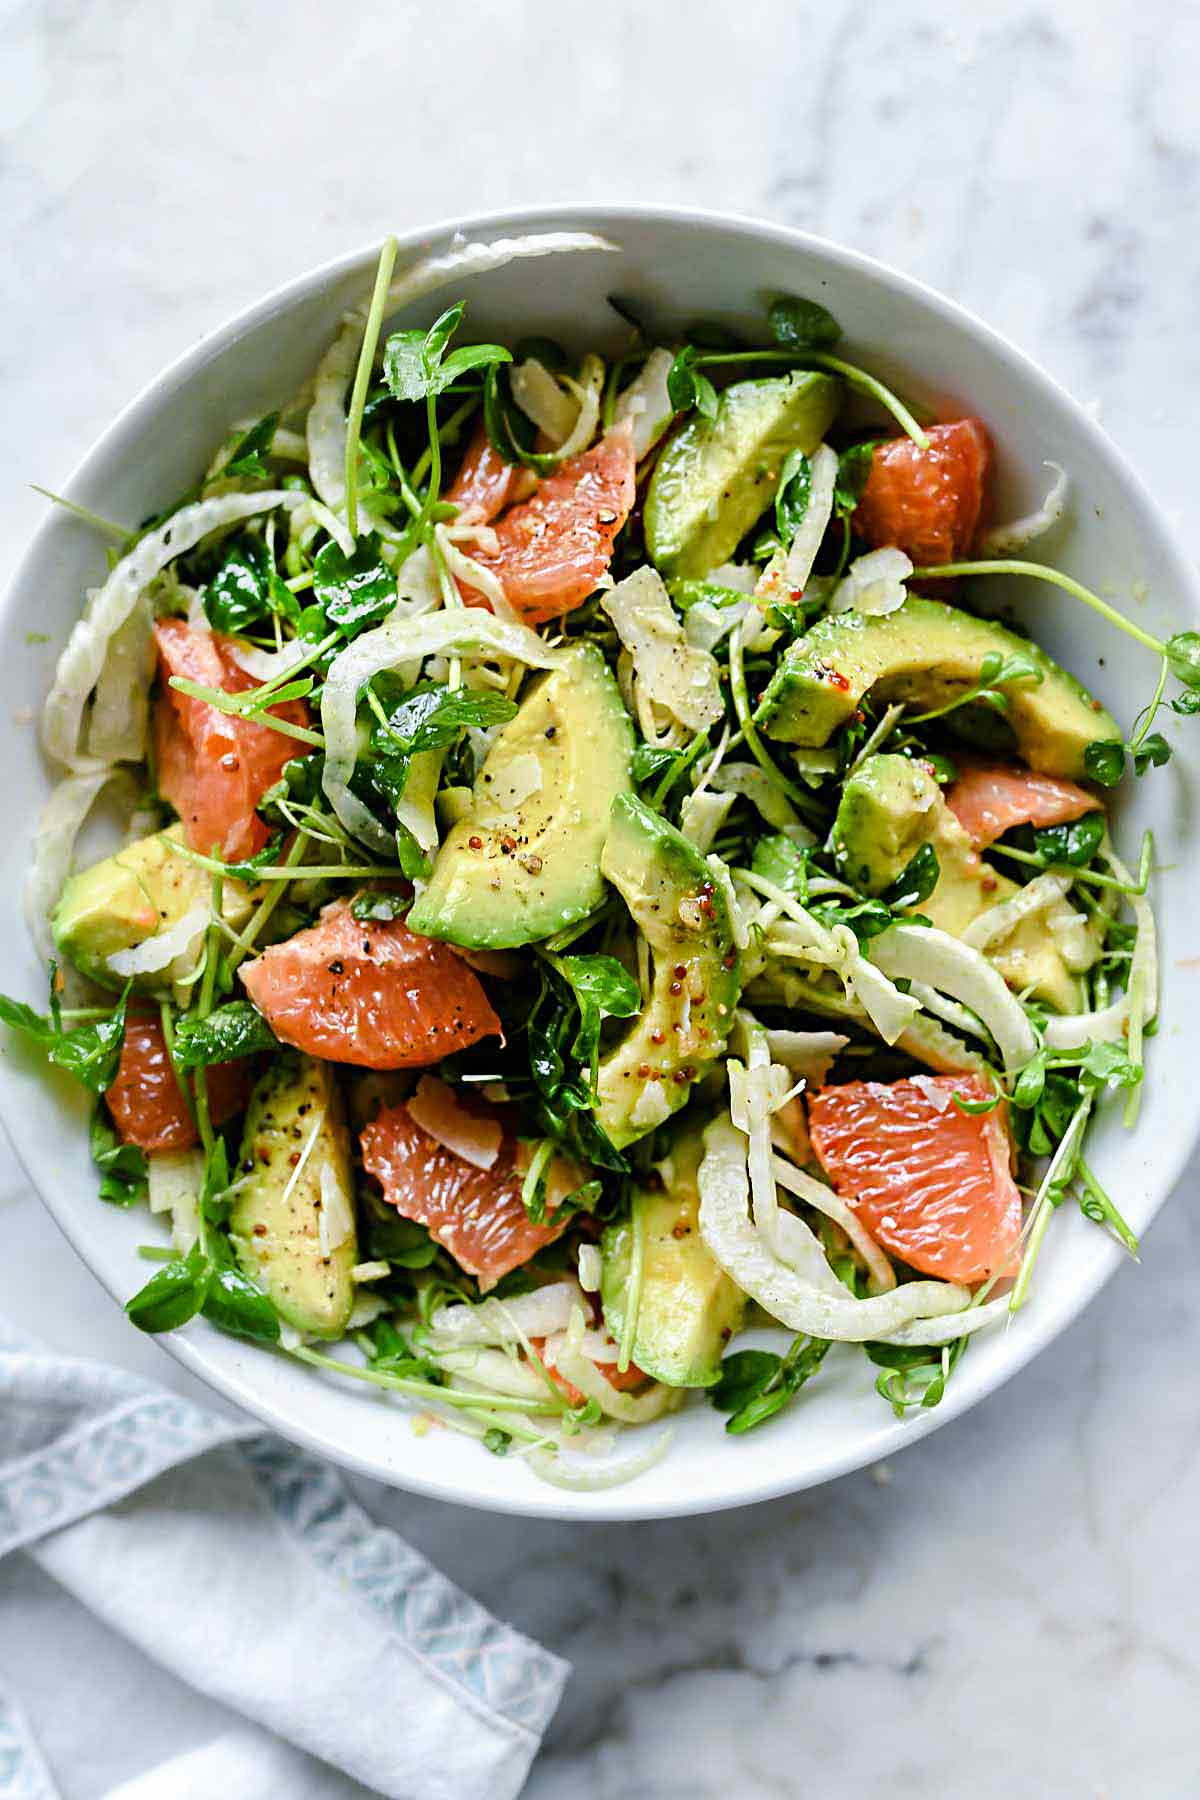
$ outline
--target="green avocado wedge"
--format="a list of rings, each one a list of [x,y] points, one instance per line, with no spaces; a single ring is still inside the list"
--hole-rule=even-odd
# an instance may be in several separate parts
[[[920,761],[896,754],[878,754],[867,757],[845,783],[832,834],[833,849],[843,876],[867,895],[880,895],[893,884],[923,844],[931,846],[938,860],[938,879],[933,891],[912,910],[928,918],[935,927],[961,939],[976,919],[1019,894],[1019,887],[981,857],[946,802],[937,782]],[[1099,954],[1099,932],[1063,898],[1051,913],[1028,916],[984,953],[1015,990],[1029,992],[1063,1012],[1077,1011],[1083,1002],[1077,977]]]
[[[138,840],[67,879],[51,918],[52,933],[58,952],[89,978],[108,988],[121,989],[126,978],[109,967],[109,956],[131,950],[180,923],[192,909],[209,901],[212,883],[207,872],[178,852],[183,828],[177,825]],[[134,976],[134,991],[152,994],[169,994],[174,976],[185,974],[196,954],[177,956],[168,966]],[[226,922],[236,928],[245,922],[251,909],[248,889],[240,882],[226,881],[221,905]]]
[[[307,1336],[336,1339],[343,1334],[354,1305],[355,1291],[351,1272],[358,1260],[350,1149],[339,1090],[330,1064],[288,1051],[275,1058],[254,1089],[245,1120],[239,1165],[242,1171],[229,1221],[231,1241],[244,1271],[264,1289],[282,1319]]]
[[[605,876],[618,889],[652,953],[653,991],[633,1027],[599,1063],[595,1117],[612,1142],[620,1148],[647,1134],[686,1104],[693,1085],[723,1053],[740,991],[740,970],[729,905],[702,856],[675,827],[636,798],[623,795],[615,804],[601,865]]]
[[[744,1295],[711,1255],[700,1234],[697,1175],[704,1148],[698,1132],[685,1130],[660,1168],[662,1187],[634,1190],[629,1217],[612,1222],[601,1237],[601,1301],[608,1330],[619,1343],[623,1340],[636,1253],[641,1265],[630,1359],[646,1373],[669,1386],[709,1388],[719,1379],[721,1360],[729,1341],[741,1326],[746,1304]]]
[[[1114,719],[1084,687],[1035,644],[993,620],[980,618],[936,600],[910,594],[897,610],[878,616],[849,611],[827,616],[790,647],[756,709],[755,722],[770,738],[799,747],[821,747],[857,710],[868,693],[877,704],[902,703],[922,712],[945,706],[977,684],[987,655],[1023,655],[1041,671],[1041,683],[1012,683],[1007,689],[1007,721],[1020,756],[1036,772],[1079,779],[1086,776],[1085,754],[1092,742],[1119,742],[1122,736]]]
[[[783,463],[793,449],[810,454],[818,447],[840,406],[841,386],[827,374],[797,371],[774,378],[738,382],[722,392],[714,419],[695,414],[666,444],[651,478],[644,509],[645,542],[650,559],[665,577],[700,578],[729,559],[741,539],[773,502]]]
[[[437,854],[431,878],[412,909],[407,923],[412,931],[470,948],[508,948],[542,940],[585,916],[604,898],[600,859],[613,801],[631,790],[632,727],[612,675],[595,645],[574,646],[559,667],[540,678],[493,746],[477,777],[468,810],[453,826]]]

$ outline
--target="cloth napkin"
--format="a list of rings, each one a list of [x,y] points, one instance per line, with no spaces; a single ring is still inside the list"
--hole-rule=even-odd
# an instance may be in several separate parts
[[[21,1550],[103,1621],[190,1686],[239,1713],[246,1723],[112,1791],[107,1800],[330,1799],[367,1789],[396,1800],[506,1800],[520,1792],[570,1666],[489,1614],[390,1531],[375,1527],[329,1467],[250,1424],[229,1419],[117,1369],[51,1354],[0,1325],[0,1558]],[[13,1693],[0,1692],[0,1800],[59,1800],[59,1791]],[[136,1717],[113,1725],[136,1734]]]

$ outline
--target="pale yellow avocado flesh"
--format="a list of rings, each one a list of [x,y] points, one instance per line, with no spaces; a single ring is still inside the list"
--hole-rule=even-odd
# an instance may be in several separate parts
[[[659,1189],[637,1189],[632,1196],[630,1216],[609,1224],[602,1237],[601,1301],[608,1330],[619,1343],[623,1340],[636,1236],[642,1266],[631,1352],[631,1362],[658,1381],[678,1387],[707,1387],[719,1380],[721,1359],[728,1342],[742,1325],[746,1297],[711,1255],[700,1234],[697,1175],[703,1147],[698,1133],[684,1131],[660,1168],[663,1184]]]
[[[667,443],[655,467],[644,506],[644,530],[648,556],[663,575],[700,578],[729,559],[741,539],[774,501],[783,464],[793,449],[810,455],[818,447],[838,410],[842,392],[840,382],[827,374],[795,370],[782,376],[738,382],[721,392],[714,419],[695,413]]]
[[[615,804],[602,862],[604,874],[622,896],[653,957],[652,989],[640,1015],[599,1063],[595,1116],[610,1140],[620,1148],[650,1132],[685,1105],[693,1085],[723,1053],[740,993],[741,975],[729,903],[700,853],[672,824],[635,797],[625,795]]]
[[[594,910],[605,894],[600,861],[613,802],[631,789],[632,727],[611,673],[594,645],[573,647],[561,666],[539,679],[515,717],[498,736],[477,778],[468,807],[454,823],[437,854],[431,878],[408,916],[413,932],[472,948],[509,948],[543,940]]]
[[[329,1063],[285,1051],[276,1056],[255,1087],[246,1116],[238,1170],[239,1181],[230,1218],[230,1236],[241,1266],[264,1290],[282,1319],[306,1336],[338,1339],[344,1332],[356,1299],[351,1272],[358,1261],[350,1146],[339,1092]]]
[[[51,918],[52,935],[60,954],[97,983],[110,988],[122,988],[126,979],[109,968],[108,957],[132,949],[179,923],[194,906],[209,901],[212,885],[210,874],[179,852],[183,828],[177,825],[138,840],[68,878]],[[240,882],[225,881],[222,892],[223,917],[236,929],[250,916],[251,892]],[[179,957],[166,968],[134,976],[134,991],[165,994],[182,970]]]
[[[1018,886],[982,859],[948,806],[935,779],[920,762],[900,755],[880,754],[868,758],[846,782],[833,833],[834,850],[845,876],[862,891],[878,895],[892,884],[924,843],[931,843],[938,857],[939,877],[935,891],[914,909],[940,929],[958,938],[977,917],[1019,893]],[[1044,913],[1025,919],[1002,940],[988,947],[987,957],[1014,989],[1044,1000],[1062,1012],[1076,1011],[1082,1003],[1078,980],[1064,960]]]

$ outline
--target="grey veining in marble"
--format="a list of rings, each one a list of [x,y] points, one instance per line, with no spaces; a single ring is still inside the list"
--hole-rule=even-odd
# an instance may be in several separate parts
[[[1200,393],[1200,8],[1172,0],[914,0],[740,1],[465,0],[183,4],[178,0],[0,0],[0,307],[5,459],[0,495],[0,574],[8,568],[44,504],[23,483],[56,483],[125,398],[203,331],[293,272],[396,226],[524,200],[651,197],[762,213],[850,242],[941,286],[1018,340],[1101,415],[1179,519],[1193,519],[1195,416]],[[1199,1319],[1193,1171],[1148,1239],[1141,1268],[1126,1270],[1064,1339],[998,1396],[888,1467],[746,1513],[628,1528],[539,1525],[475,1515],[364,1487],[364,1499],[482,1599],[575,1660],[578,1671],[528,1789],[531,1800],[858,1800],[858,1796],[1169,1800],[1200,1793]],[[195,1742],[218,1727],[212,1710],[145,1667],[38,1582],[0,1588],[0,1671],[17,1675],[68,1800],[90,1800],[155,1758],[159,1741]],[[60,1343],[185,1379],[153,1345],[135,1340],[5,1163],[0,1307]],[[117,1716],[147,1715],[145,1730],[113,1733],[86,1702],[98,1660]],[[4,1608],[30,1625],[28,1654],[3,1629]],[[80,1662],[47,1652],[49,1630],[80,1646]]]

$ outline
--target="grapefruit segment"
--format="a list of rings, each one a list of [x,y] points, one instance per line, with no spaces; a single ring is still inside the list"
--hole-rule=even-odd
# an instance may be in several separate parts
[[[269,833],[254,808],[290,758],[307,753],[303,743],[260,723],[227,715],[210,705],[169,688],[169,677],[176,676],[233,694],[259,685],[232,657],[233,638],[193,628],[180,619],[160,619],[154,627],[163,687],[155,706],[154,737],[159,792],[179,813],[190,848],[234,861],[253,854],[267,842]],[[272,713],[294,724],[306,724],[309,716],[303,702],[293,701],[271,709]]]
[[[190,1148],[199,1142],[198,1133],[176,1078],[158,1016],[139,1013],[128,1018],[117,1075],[104,1097],[120,1139],[149,1151]],[[243,1110],[248,1101],[252,1074],[248,1058],[211,1065],[206,1073],[210,1117],[216,1126]]]
[[[990,441],[981,420],[970,417],[928,427],[929,448],[923,452],[909,437],[896,438],[875,447],[870,472],[851,522],[856,532],[874,547],[894,546],[905,552],[917,566],[935,566],[956,560],[970,549],[979,523],[990,456]]]
[[[433,1237],[484,1290],[492,1288],[503,1275],[520,1266],[561,1234],[567,1222],[536,1224],[529,1219],[521,1200],[522,1178],[515,1135],[506,1131],[496,1163],[484,1170],[452,1152],[419,1126],[405,1104],[385,1109],[361,1131],[363,1166],[380,1181],[384,1197],[403,1217],[424,1225]]]
[[[970,1282],[1016,1273],[1022,1199],[1010,1173],[1011,1147],[1003,1108],[968,1116],[951,1103],[955,1092],[973,1102],[989,1097],[990,1090],[978,1075],[916,1076],[891,1083],[857,1082],[823,1088],[807,1097],[811,1146],[837,1192],[851,1205],[880,1244],[917,1271],[951,1281]]]
[[[594,1362],[594,1366],[617,1392],[624,1392],[639,1388],[651,1378],[632,1361],[623,1373],[615,1362]],[[587,1397],[552,1364],[546,1361],[544,1354],[547,1340],[543,1338],[531,1338],[530,1342],[556,1386],[563,1392],[573,1406],[582,1405]]]
[[[496,550],[472,552],[474,559],[500,579],[507,600],[526,624],[535,625],[566,614],[588,598],[608,569],[615,539],[625,522],[636,496],[635,459],[631,426],[616,426],[595,447],[567,461],[540,482],[533,498],[511,507],[495,521]],[[478,591],[464,587],[462,596],[470,604],[487,604]]]
[[[958,775],[944,792],[948,806],[978,848],[987,846],[1016,825],[1027,824],[1040,828],[1071,822],[1100,807],[1098,799],[1071,781],[1012,766],[957,758]]]
[[[492,446],[484,425],[480,422],[471,439],[456,477],[444,495],[445,500],[464,510],[471,509],[475,517],[486,523],[494,519],[513,498],[519,467],[504,461]]]
[[[324,907],[317,924],[270,948],[238,970],[244,986],[281,1041],[316,1057],[380,1070],[429,1065],[488,1036],[500,1034],[500,1024],[475,973],[443,943],[411,933],[403,921],[358,922],[346,900]]]

